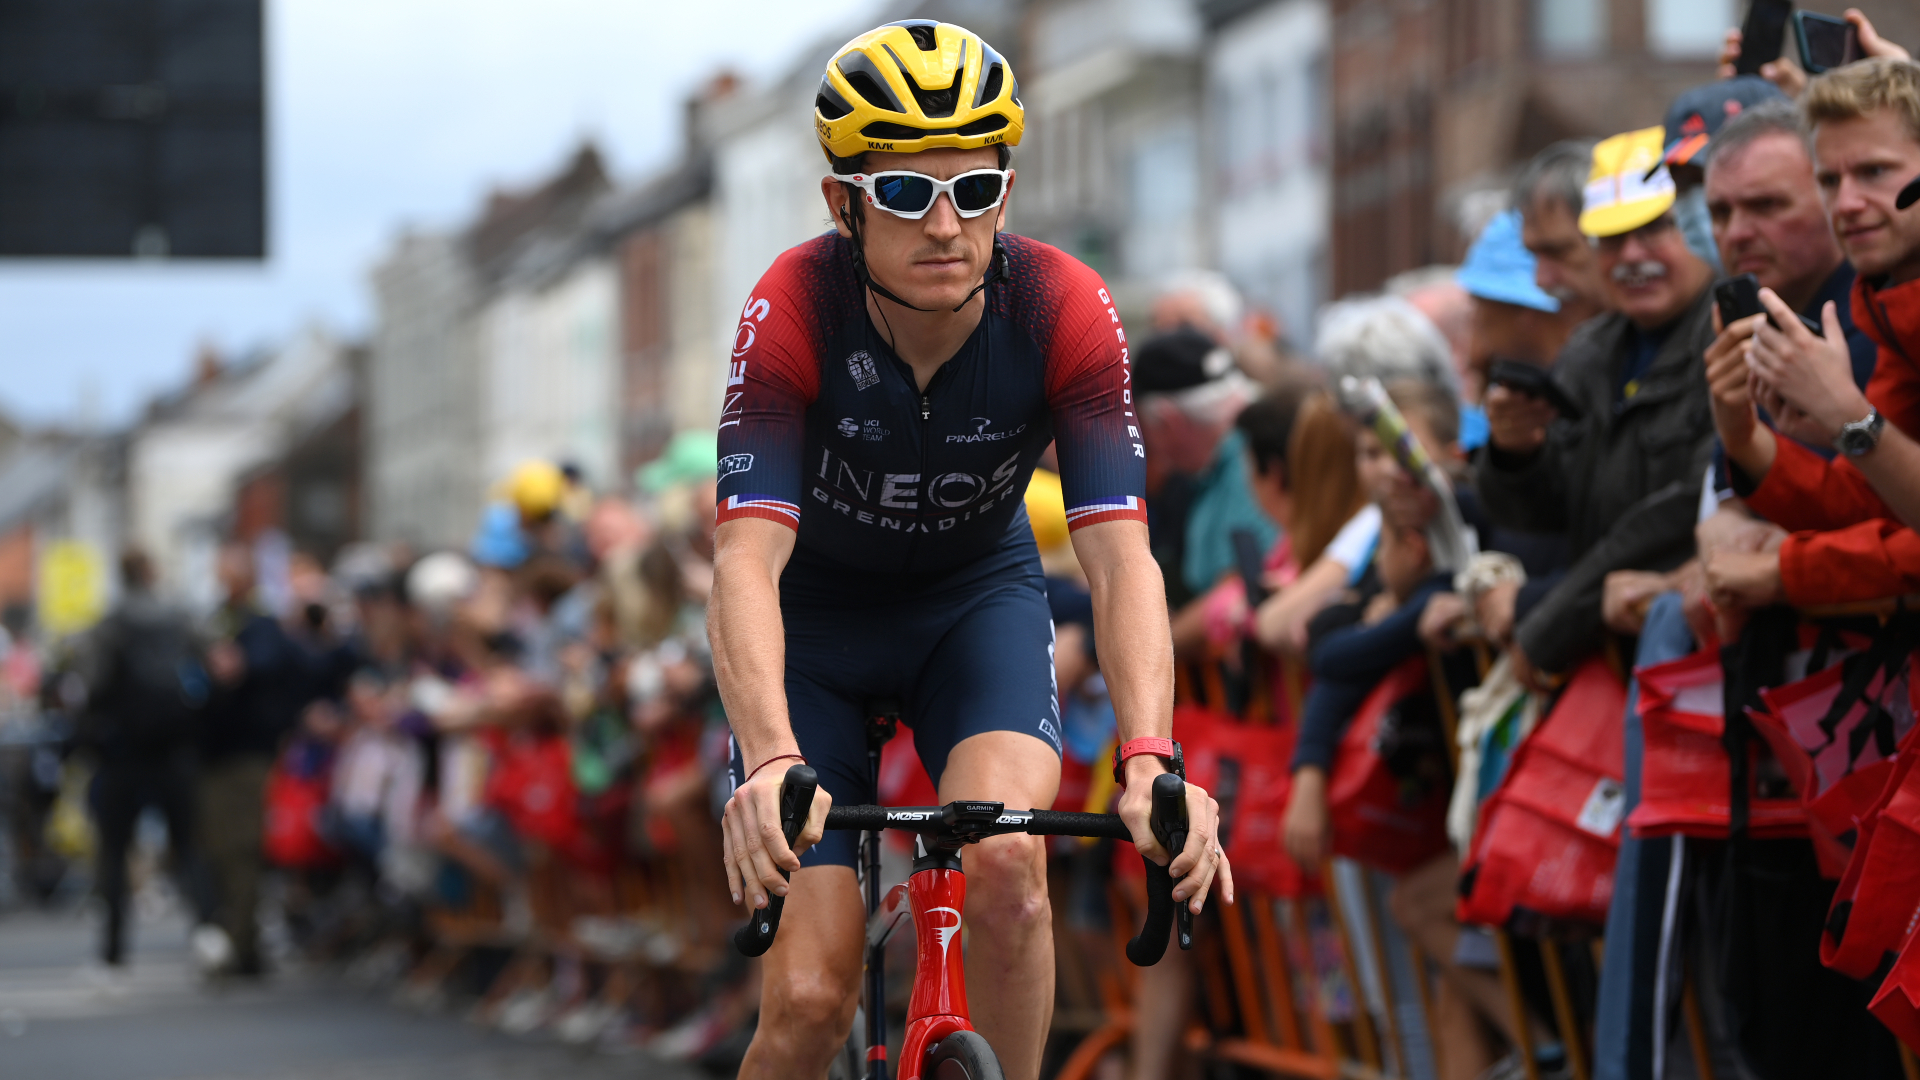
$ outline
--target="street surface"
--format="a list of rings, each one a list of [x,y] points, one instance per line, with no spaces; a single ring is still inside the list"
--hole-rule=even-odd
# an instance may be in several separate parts
[[[386,992],[363,989],[332,973],[284,973],[259,986],[209,989],[191,971],[183,923],[175,916],[149,911],[137,924],[131,969],[113,982],[85,963],[93,954],[96,929],[91,916],[78,912],[49,914],[0,912],[0,1080],[427,1080],[695,1080],[704,1074],[637,1055],[619,1057],[567,1047],[542,1038],[515,1039],[464,1021],[457,1014],[429,1015],[392,1005]]]

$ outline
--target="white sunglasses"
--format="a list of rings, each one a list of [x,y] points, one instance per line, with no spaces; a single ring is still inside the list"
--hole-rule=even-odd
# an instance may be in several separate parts
[[[945,181],[912,171],[888,171],[871,174],[831,174],[832,179],[858,187],[864,191],[868,203],[904,219],[917,220],[929,212],[938,196],[945,192],[961,218],[972,219],[995,208],[1003,201],[1009,185],[1010,171],[995,169],[980,169],[961,173]]]

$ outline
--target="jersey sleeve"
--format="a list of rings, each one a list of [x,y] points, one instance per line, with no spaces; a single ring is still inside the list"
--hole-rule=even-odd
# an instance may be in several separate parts
[[[798,529],[806,410],[818,393],[818,338],[805,321],[814,307],[807,302],[804,247],[785,252],[760,280],[744,306],[734,335],[718,435],[718,523],[746,517],[764,518]]]
[[[1111,297],[1097,273],[1061,254],[1052,269],[1061,278],[1054,294],[1059,306],[1046,347],[1046,393],[1052,414],[1069,530],[1111,520],[1147,520],[1145,497],[1145,448],[1133,400],[1127,338]]]

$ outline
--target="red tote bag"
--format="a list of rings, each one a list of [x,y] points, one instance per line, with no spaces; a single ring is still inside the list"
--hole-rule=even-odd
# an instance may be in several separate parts
[[[1643,838],[1678,835],[1725,840],[1730,828],[1731,768],[1722,739],[1724,728],[1723,680],[1717,653],[1707,649],[1670,662],[1638,669],[1643,748],[1640,801],[1627,820],[1635,836]],[[1749,800],[1749,830],[1758,838],[1791,838],[1807,836],[1806,813],[1798,798],[1754,798]]]
[[[1912,769],[1920,744],[1911,735],[1901,747],[1882,798],[1862,819],[1853,854],[1842,876],[1821,939],[1822,963],[1855,978],[1865,978],[1878,970],[1889,952],[1898,949],[1920,914],[1920,773]]]
[[[1297,730],[1290,724],[1246,724],[1228,715],[1190,705],[1176,707],[1172,728],[1182,747],[1189,779],[1207,790],[1220,803],[1220,827],[1236,883],[1272,896],[1296,897],[1317,893],[1317,884],[1286,854],[1282,842],[1282,824],[1291,789],[1291,762]]]
[[[1517,751],[1502,784],[1484,805],[1463,881],[1458,913],[1461,921],[1502,927],[1521,909],[1551,918],[1603,924],[1610,903],[1624,801],[1624,689],[1603,660],[1595,657],[1579,667],[1539,726]]]
[[[1870,1011],[1909,1049],[1920,1053],[1920,947],[1916,947],[1916,938],[1910,937],[1901,951],[1886,979],[1869,1005]]]
[[[1390,873],[1406,873],[1450,849],[1444,821],[1452,785],[1444,745],[1436,742],[1437,753],[1396,754],[1385,743],[1395,725],[1413,728],[1434,709],[1427,657],[1413,656],[1391,671],[1363,702],[1343,737],[1328,785],[1333,853]],[[1431,721],[1438,728],[1437,713]]]
[[[320,815],[329,797],[328,780],[324,772],[308,777],[297,777],[282,764],[277,762],[268,778],[265,790],[264,853],[271,863],[289,869],[315,869],[338,865],[340,854],[325,838],[319,826]]]

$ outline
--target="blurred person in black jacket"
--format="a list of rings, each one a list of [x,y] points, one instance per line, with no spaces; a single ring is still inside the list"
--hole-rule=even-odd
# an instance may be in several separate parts
[[[229,543],[220,552],[217,570],[226,599],[213,618],[214,643],[207,654],[215,685],[199,741],[201,769],[198,784],[199,842],[208,885],[202,924],[192,938],[197,958],[210,973],[252,977],[262,973],[256,918],[263,868],[264,796],[268,772],[283,740],[295,727],[305,706],[316,697],[326,673],[326,661],[291,635],[281,622],[258,606],[253,552],[245,544]]]
[[[117,608],[92,631],[81,650],[77,669],[87,687],[87,702],[78,733],[78,745],[98,761],[89,794],[98,834],[96,887],[106,908],[100,959],[111,969],[125,964],[128,853],[142,812],[149,807],[159,810],[167,828],[170,861],[177,874],[185,869],[193,845],[193,738],[210,690],[201,647],[187,614],[154,595],[152,563],[142,552],[130,549],[120,560],[124,595]]]

